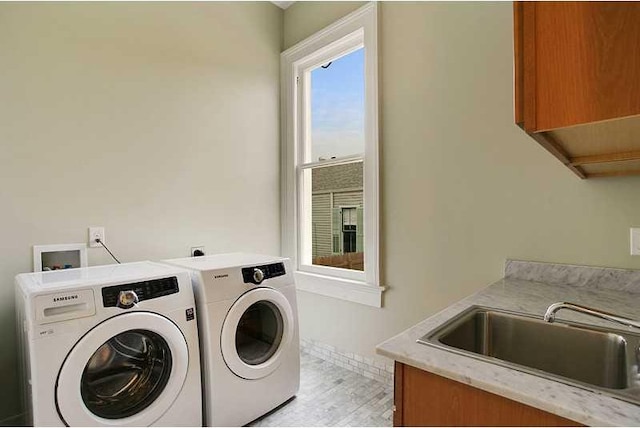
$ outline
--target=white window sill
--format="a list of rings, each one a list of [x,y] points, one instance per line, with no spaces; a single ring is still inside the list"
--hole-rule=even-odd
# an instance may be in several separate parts
[[[296,288],[300,290],[370,306],[382,308],[382,294],[386,289],[386,287],[368,284],[364,282],[349,279],[345,279],[299,271],[295,271]]]

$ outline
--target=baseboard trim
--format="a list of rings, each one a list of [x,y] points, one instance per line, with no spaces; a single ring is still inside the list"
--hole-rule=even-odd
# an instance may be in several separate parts
[[[301,350],[319,358],[346,369],[360,374],[368,378],[376,380],[387,385],[393,386],[393,377],[394,367],[392,361],[386,364],[368,357],[364,357],[356,354],[337,349],[333,346],[329,345],[313,340],[301,338],[300,341]]]

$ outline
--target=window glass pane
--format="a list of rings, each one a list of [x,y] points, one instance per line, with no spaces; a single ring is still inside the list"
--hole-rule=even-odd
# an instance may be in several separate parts
[[[312,223],[312,264],[317,265],[329,266],[360,271],[364,270],[363,188],[363,161],[352,163],[313,168],[311,176],[312,183],[311,187]]]
[[[345,227],[345,229],[350,226],[356,226],[356,209],[354,208],[342,208],[342,216],[343,224]]]
[[[364,153],[364,100],[365,96],[364,69],[364,47],[311,71],[311,156],[308,161],[313,162]]]

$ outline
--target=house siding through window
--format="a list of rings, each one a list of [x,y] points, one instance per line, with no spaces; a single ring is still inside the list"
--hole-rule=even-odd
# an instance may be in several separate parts
[[[314,169],[312,173],[312,240],[313,244],[312,253],[313,257],[329,256],[336,253],[333,242],[333,235],[340,232],[336,228],[341,227],[341,223],[335,226],[332,216],[333,210],[343,208],[363,208],[363,162],[344,164]],[[362,224],[357,226],[362,229]]]

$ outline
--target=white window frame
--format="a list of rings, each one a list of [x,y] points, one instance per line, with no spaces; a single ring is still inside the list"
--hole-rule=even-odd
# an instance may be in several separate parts
[[[371,2],[287,50],[281,54],[281,96],[282,102],[281,121],[283,142],[281,164],[282,178],[281,217],[282,225],[282,255],[291,258],[295,270],[296,283],[299,289],[376,307],[382,307],[382,292],[386,289],[380,285],[379,252],[379,177],[378,118],[377,3]],[[309,110],[297,100],[308,100],[309,85],[307,81],[310,69],[326,63],[333,58],[343,56],[363,46],[365,47],[365,153],[342,158],[316,162],[303,158],[302,144],[310,140],[303,135],[309,128],[303,124],[310,119],[303,114]],[[313,265],[307,260],[303,260],[303,246],[311,247],[311,233],[299,225],[310,224],[311,211],[310,206],[311,191],[303,192],[303,170],[315,166],[326,166],[364,159],[363,187],[364,229],[364,272],[330,267]],[[310,219],[302,219],[302,212]]]

